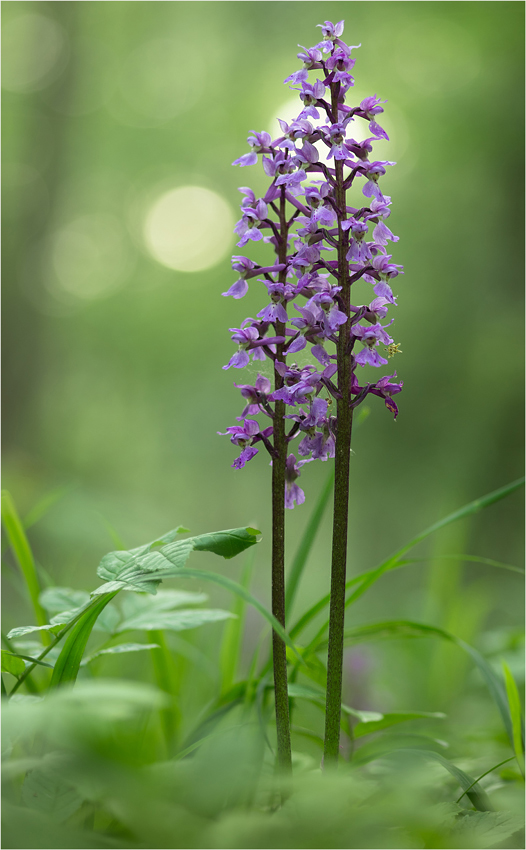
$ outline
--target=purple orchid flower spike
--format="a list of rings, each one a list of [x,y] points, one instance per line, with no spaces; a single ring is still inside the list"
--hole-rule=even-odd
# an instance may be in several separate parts
[[[248,137],[249,151],[233,162],[242,167],[260,162],[269,183],[260,198],[250,187],[242,187],[241,217],[235,228],[240,248],[275,252],[266,266],[239,254],[231,261],[236,277],[222,295],[241,301],[250,287],[261,292],[261,307],[255,319],[249,318],[230,331],[237,349],[223,369],[248,368],[258,375],[237,386],[244,402],[241,417],[225,432],[242,452],[232,465],[239,470],[264,449],[270,455],[272,467],[272,550],[273,614],[285,625],[284,574],[284,512],[305,503],[305,493],[296,483],[305,462],[335,460],[334,526],[326,726],[325,761],[337,759],[341,694],[334,669],[340,662],[342,638],[335,631],[345,607],[345,572],[347,545],[350,446],[354,410],[367,398],[380,397],[396,419],[399,407],[393,400],[404,384],[392,381],[396,374],[361,384],[356,373],[384,366],[402,350],[389,334],[389,313],[397,304],[392,281],[404,272],[387,251],[400,240],[385,222],[391,215],[391,198],[382,191],[386,170],[395,163],[374,158],[375,143],[389,138],[377,120],[387,103],[375,94],[352,103],[355,67],[354,48],[343,40],[344,21],[320,23],[322,40],[310,47],[299,46],[300,69],[292,71],[285,81],[298,94],[298,112],[291,120],[279,119],[280,135],[252,131]],[[275,701],[280,765],[291,767],[285,644],[273,633]],[[359,280],[372,287],[365,304],[356,304],[354,293],[364,290]],[[298,438],[296,455],[290,452],[291,441]],[[360,140],[363,124],[369,137]]]

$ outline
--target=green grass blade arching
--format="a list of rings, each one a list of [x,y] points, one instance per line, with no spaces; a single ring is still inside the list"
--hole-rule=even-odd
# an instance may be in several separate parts
[[[351,589],[356,583],[361,582],[359,586],[346,601],[346,607],[355,601],[386,572],[411,562],[406,560],[401,563],[400,558],[418,543],[434,532],[458,520],[474,514],[507,496],[524,485],[525,478],[522,478],[469,503],[426,529],[415,537],[376,568],[360,575],[352,578],[346,583],[346,588]],[[330,601],[330,593],[320,600],[306,612],[290,631],[291,637],[296,637],[303,629]],[[324,631],[328,626],[328,619],[324,625]]]
[[[329,475],[321,492],[317,503],[310,518],[295,556],[288,578],[286,586],[286,615],[289,616],[291,611],[298,586],[301,578],[313,543],[317,534],[322,519],[332,493],[334,481],[334,466]]]
[[[239,661],[247,601],[242,597],[236,595],[232,607],[232,613],[234,617],[225,623],[220,651],[221,690],[223,694],[228,692],[233,685],[236,677]],[[255,561],[255,556],[253,552],[247,561],[243,571],[240,584],[244,589],[248,591]]]
[[[86,645],[99,614],[117,593],[113,592],[96,597],[76,623],[70,632],[55,665],[50,685],[51,689],[66,682],[72,682],[76,680]]]
[[[516,683],[512,674],[505,662],[502,663],[505,679],[506,692],[510,713],[512,729],[512,739],[513,747],[519,768],[524,778],[524,731],[522,719],[521,705],[519,692]]]
[[[47,621],[46,614],[39,601],[40,589],[34,557],[22,524],[17,512],[13,499],[8,491],[2,491],[1,500],[1,506],[2,520],[7,537],[18,562],[25,581],[38,625],[45,625]],[[43,632],[42,639],[44,643],[49,643],[49,638]]]
[[[467,504],[426,529],[415,537],[372,572],[369,578],[362,583],[346,601],[346,606],[350,605],[360,597],[383,573],[387,571],[408,551],[431,534],[452,523],[472,515],[488,507],[501,499],[506,497],[519,488],[523,486],[525,481],[524,477]]]
[[[303,664],[303,658],[299,653],[289,635],[274,616],[251,593],[239,584],[224,576],[206,571],[182,568],[171,574],[174,576],[184,578],[195,578],[213,582],[221,586],[242,598],[256,609],[270,624],[279,636],[292,650],[299,661]]]
[[[350,645],[371,639],[392,638],[439,637],[456,645],[470,655],[482,675],[498,709],[510,741],[513,747],[513,734],[512,723],[504,684],[485,659],[475,648],[448,632],[437,627],[411,621],[399,620],[397,621],[387,621],[353,628],[345,630],[345,645]],[[317,645],[316,652],[324,649],[326,645],[326,640]]]

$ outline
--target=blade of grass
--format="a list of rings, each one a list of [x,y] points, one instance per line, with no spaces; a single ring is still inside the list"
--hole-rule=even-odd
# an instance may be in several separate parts
[[[458,804],[464,795],[468,793],[475,784],[476,784],[483,778],[489,774],[503,765],[515,759],[515,756],[512,756],[495,765],[486,771],[477,778],[469,788],[463,791],[463,793],[459,796],[455,802]]]
[[[296,592],[306,564],[309,553],[319,529],[320,524],[332,493],[334,481],[334,466],[329,475],[321,492],[317,503],[310,518],[295,556],[288,578],[286,588],[286,617],[290,616]]]
[[[177,673],[172,655],[167,644],[164,630],[151,630],[146,633],[148,642],[158,644],[158,648],[151,650],[152,665],[156,682],[159,689],[168,694],[171,699],[171,704],[164,708],[160,708],[160,719],[168,758],[171,757],[179,729],[181,719],[181,715],[176,702],[177,690]]]
[[[507,496],[524,485],[525,478],[521,478],[505,486],[469,503],[426,529],[373,570],[368,571],[352,578],[346,584],[346,588],[350,588],[360,581],[360,586],[346,601],[346,607],[355,601],[387,571],[406,565],[409,561],[405,560],[401,563],[400,558],[418,543],[434,532],[447,525],[458,520],[474,514]],[[330,593],[320,600],[305,613],[290,631],[291,637],[296,637],[303,629],[330,601]],[[325,622],[324,629],[328,628],[328,621]]]
[[[302,664],[304,660],[297,650],[289,635],[274,616],[251,593],[239,584],[224,576],[206,571],[182,568],[177,570],[172,577],[201,579],[215,583],[234,593],[241,597],[260,612],[265,619],[269,622],[274,630],[279,636],[292,650]]]
[[[1,498],[1,509],[2,519],[7,537],[15,555],[24,578],[38,625],[45,625],[47,621],[47,616],[39,601],[40,588],[35,563],[32,552],[14,503],[9,491],[2,491]],[[44,644],[48,644],[51,638],[43,631],[41,635]]]
[[[513,746],[518,765],[521,772],[524,778],[524,733],[521,712],[521,706],[519,692],[516,683],[512,674],[505,662],[502,662],[502,667],[504,672],[506,691],[511,719],[512,730]]]
[[[29,693],[36,695],[40,690],[37,683],[31,678],[26,678],[26,686]],[[13,646],[11,642],[3,632],[1,634],[1,641],[5,649],[13,653],[17,653]]]
[[[498,709],[510,741],[513,747],[513,734],[512,723],[504,684],[486,660],[475,648],[448,632],[437,627],[411,621],[399,620],[376,623],[345,630],[345,646],[371,639],[386,638],[400,638],[439,637],[456,645],[469,654],[482,675]],[[325,640],[318,644],[314,651],[321,651],[326,648],[327,641]]]
[[[227,693],[234,683],[237,674],[245,619],[246,605],[246,600],[236,595],[232,608],[235,618],[229,619],[225,623],[220,651],[221,693]],[[252,549],[242,574],[240,585],[248,591],[255,562],[255,551]]]
[[[67,682],[72,682],[76,680],[86,645],[97,618],[118,591],[95,597],[94,603],[88,606],[71,631],[55,664],[50,684],[50,688],[56,687]]]

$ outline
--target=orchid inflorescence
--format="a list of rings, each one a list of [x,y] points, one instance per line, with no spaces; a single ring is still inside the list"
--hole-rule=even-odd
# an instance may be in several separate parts
[[[260,265],[245,256],[235,255],[231,263],[239,277],[224,295],[239,299],[247,293],[252,277],[265,284],[270,302],[253,318],[244,319],[239,328],[230,328],[238,349],[224,368],[241,368],[270,359],[274,366],[275,384],[259,373],[253,385],[236,384],[247,404],[238,420],[241,424],[227,428],[226,433],[242,452],[232,465],[240,469],[257,454],[259,442],[275,457],[273,421],[278,414],[292,421],[285,443],[300,437],[296,455],[287,453],[285,476],[285,505],[290,508],[305,501],[304,493],[295,482],[304,463],[334,457],[337,420],[331,413],[332,400],[342,397],[333,378],[338,370],[334,347],[341,333],[347,334],[346,350],[351,368],[349,407],[356,408],[370,394],[380,396],[396,419],[399,410],[393,398],[403,387],[394,374],[360,385],[356,367],[384,367],[389,362],[378,350],[383,345],[389,358],[401,350],[388,333],[392,321],[383,325],[389,306],[397,304],[389,282],[403,272],[387,252],[388,243],[398,241],[384,221],[390,216],[391,198],[382,194],[378,181],[393,162],[368,159],[375,141],[389,138],[376,119],[384,110],[377,95],[365,98],[356,108],[345,104],[345,95],[354,83],[352,49],[341,38],[344,23],[326,22],[321,26],[323,41],[297,54],[304,66],[284,80],[300,93],[301,111],[291,124],[279,119],[282,135],[273,140],[268,132],[252,132],[248,139],[251,150],[233,163],[242,167],[257,164],[259,156],[271,183],[263,198],[257,198],[250,188],[242,187],[241,218],[235,228],[239,249],[251,242],[270,243],[277,257],[270,265]],[[349,314],[342,309],[342,263],[333,258],[336,251],[340,259],[344,249],[346,284],[363,280],[373,285],[374,298],[366,305],[350,306]],[[348,206],[346,195],[360,177],[366,206]],[[360,142],[352,137],[356,120],[368,122],[370,137]],[[290,360],[309,345],[313,361],[300,365]],[[253,417],[262,413],[271,423],[263,428]],[[337,191],[337,174],[343,174],[343,194]],[[310,71],[316,72],[317,79],[308,81]],[[297,315],[289,316],[290,306],[295,308]],[[356,342],[364,346],[355,354]]]

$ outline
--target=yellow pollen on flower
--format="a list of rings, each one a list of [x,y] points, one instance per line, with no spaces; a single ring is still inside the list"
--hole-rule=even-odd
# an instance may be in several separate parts
[[[388,359],[389,359],[395,356],[394,355],[399,353],[403,353],[400,348],[400,344],[395,344],[393,343],[384,349],[388,352]]]

